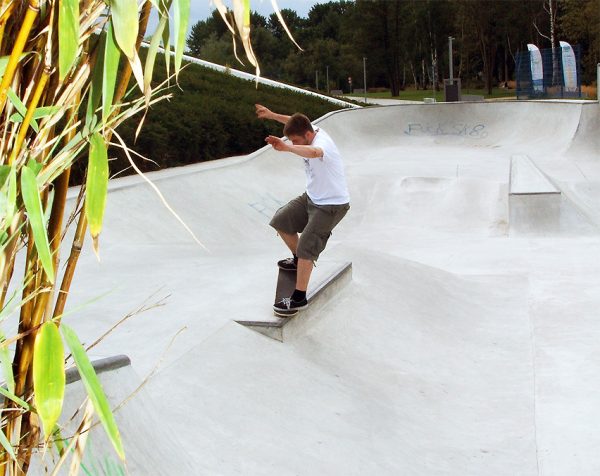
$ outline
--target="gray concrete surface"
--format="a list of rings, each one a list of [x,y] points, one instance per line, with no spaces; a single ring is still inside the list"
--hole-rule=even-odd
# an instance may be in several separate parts
[[[600,238],[596,230],[600,219],[600,122],[597,102],[507,102],[403,105],[344,111],[325,117],[318,123],[333,136],[345,157],[352,200],[350,213],[335,232],[321,261],[353,261],[353,281],[328,300],[311,324],[282,344],[233,322],[270,315],[277,274],[276,261],[288,253],[268,224],[271,213],[304,188],[303,161],[265,148],[252,155],[153,174],[151,178],[209,251],[198,246],[161,204],[149,187],[134,177],[113,182],[98,263],[86,244],[69,304],[72,309],[110,290],[108,295],[65,318],[89,343],[147,298],[149,303],[169,294],[166,305],[130,318],[93,351],[95,357],[127,353],[138,376],[147,375],[168,348],[158,374],[145,386],[146,398],[156,409],[150,424],[158,431],[167,426],[187,460],[175,474],[256,475],[594,475],[600,473],[600,319]],[[566,234],[550,227],[535,233],[512,233],[509,209],[511,157],[524,155],[560,191],[569,208],[587,219],[589,227],[581,234],[576,226]],[[152,441],[153,432],[126,442],[126,449]],[[132,449],[130,459],[144,457],[140,450]],[[186,329],[169,348],[170,341],[182,327]]]

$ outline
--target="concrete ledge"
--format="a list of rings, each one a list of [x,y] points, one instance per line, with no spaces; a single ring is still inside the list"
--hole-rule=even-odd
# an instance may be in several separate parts
[[[509,190],[510,195],[554,194],[560,194],[560,192],[535,165],[527,155],[516,155],[511,158]]]
[[[347,262],[337,266],[322,279],[317,281],[315,287],[308,290],[307,299],[309,303],[308,308],[299,312],[298,314],[290,318],[283,318],[277,317],[273,320],[269,319],[261,320],[236,320],[236,322],[279,341],[289,340],[294,335],[301,334],[306,327],[316,318],[320,317],[320,311],[329,301],[332,295],[348,283],[352,278],[352,262]]]
[[[97,374],[125,367],[131,365],[131,362],[128,356],[124,355],[117,355],[106,358],[95,360],[92,364]],[[78,369],[74,366],[66,370],[66,383],[69,384],[80,380],[80,375]]]

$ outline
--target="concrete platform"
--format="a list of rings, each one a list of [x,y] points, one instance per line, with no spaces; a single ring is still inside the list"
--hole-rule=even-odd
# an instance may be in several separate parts
[[[126,314],[146,302],[149,310],[126,321],[94,350],[94,357],[129,354],[134,372],[143,379],[167,352],[159,371],[144,389],[153,403],[151,427],[168,429],[184,459],[179,465],[159,459],[154,469],[172,474],[325,475],[594,475],[600,473],[600,351],[600,237],[569,222],[530,233],[514,233],[509,205],[511,157],[526,156],[575,211],[594,224],[600,223],[600,119],[598,103],[578,101],[505,101],[499,102],[403,105],[344,111],[324,116],[318,123],[336,140],[345,159],[351,196],[351,210],[335,231],[321,261],[352,262],[352,280],[335,293],[335,303],[326,298],[317,318],[290,339],[280,343],[233,321],[262,319],[273,303],[274,263],[287,255],[286,248],[267,223],[274,210],[304,190],[303,161],[265,148],[252,155],[150,175],[155,183],[209,251],[196,244],[144,183],[133,177],[112,183],[98,264],[87,244],[75,280],[66,320],[90,343]],[[159,444],[159,433],[132,436],[128,446]],[[546,210],[546,205],[529,202],[534,209]]]

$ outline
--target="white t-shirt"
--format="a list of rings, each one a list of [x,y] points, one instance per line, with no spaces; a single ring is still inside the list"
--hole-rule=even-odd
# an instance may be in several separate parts
[[[316,205],[340,205],[349,203],[350,199],[345,175],[343,162],[339,150],[331,138],[323,129],[315,128],[316,134],[311,144],[314,147],[318,147],[323,150],[323,157],[319,158],[304,159],[305,163],[306,181],[306,190],[309,197]]]

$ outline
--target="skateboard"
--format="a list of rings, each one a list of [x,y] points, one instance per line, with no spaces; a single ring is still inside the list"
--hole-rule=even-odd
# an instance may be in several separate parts
[[[276,290],[275,300],[274,304],[286,297],[290,297],[295,289],[297,275],[296,270],[286,270],[279,268],[278,278]],[[288,318],[297,315],[299,311],[297,310],[287,311],[289,312],[281,311],[274,311],[274,314],[280,317]]]

